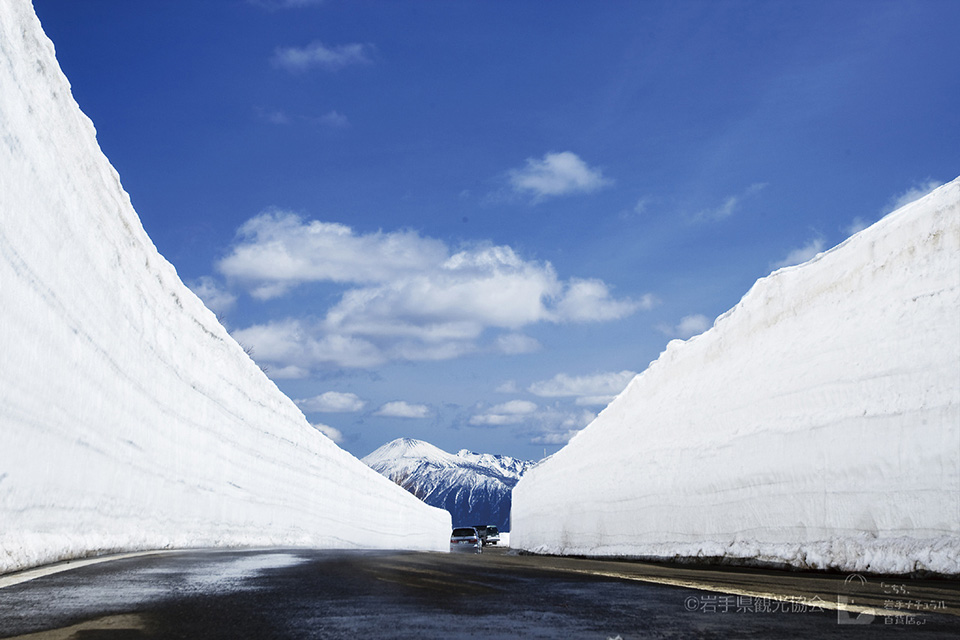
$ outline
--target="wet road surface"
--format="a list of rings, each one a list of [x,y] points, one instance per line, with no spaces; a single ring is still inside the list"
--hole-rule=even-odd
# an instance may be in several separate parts
[[[482,555],[368,551],[269,550],[265,551],[181,551],[114,560],[48,575],[0,589],[0,638],[27,638],[31,640],[131,640],[181,638],[267,639],[308,638],[697,638],[960,638],[960,588],[955,581],[812,574],[745,569],[705,568],[519,555],[491,547]]]

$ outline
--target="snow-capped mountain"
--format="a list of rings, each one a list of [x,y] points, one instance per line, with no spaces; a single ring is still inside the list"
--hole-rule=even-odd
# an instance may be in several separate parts
[[[510,531],[511,492],[523,473],[536,463],[501,455],[481,454],[463,450],[454,455],[426,442],[408,438],[401,438],[385,444],[361,460],[369,466],[409,491],[431,506],[443,508],[451,513],[454,526],[479,524],[494,525],[504,531]]]

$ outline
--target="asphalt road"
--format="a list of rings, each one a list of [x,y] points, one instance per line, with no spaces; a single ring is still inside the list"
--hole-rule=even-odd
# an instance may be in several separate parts
[[[44,640],[128,640],[180,638],[268,639],[305,638],[682,638],[960,638],[960,585],[955,581],[812,574],[761,570],[709,568],[514,555],[501,549],[489,549],[482,555],[360,551],[356,552],[300,550],[236,551],[185,551],[118,559],[66,570],[14,584],[16,579],[0,579],[0,636]]]

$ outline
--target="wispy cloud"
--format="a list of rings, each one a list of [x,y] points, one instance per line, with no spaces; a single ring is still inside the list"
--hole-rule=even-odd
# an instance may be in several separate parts
[[[255,349],[258,362],[271,362],[270,377],[307,377],[313,369],[324,366],[356,368],[371,368],[384,364],[389,358],[378,346],[369,341],[357,337],[326,333],[321,321],[305,319],[287,318],[232,331],[233,338],[245,345],[252,345]],[[288,373],[284,376],[275,376],[276,367]]]
[[[622,209],[617,214],[619,219],[623,221],[630,221],[642,218],[647,217],[652,213],[653,207],[661,203],[661,199],[653,196],[643,196],[636,201],[633,205]]]
[[[707,316],[700,314],[693,314],[682,317],[680,321],[677,325],[660,325],[657,327],[659,331],[672,338],[688,339],[705,331],[710,328],[712,324],[710,320]]]
[[[531,353],[541,350],[542,346],[535,338],[519,333],[508,333],[497,336],[496,343],[496,349],[502,353],[509,355],[515,355]]]
[[[873,223],[861,217],[857,217],[847,226],[842,230],[848,235],[853,235],[865,229]]]
[[[586,409],[573,410],[573,411],[553,407],[542,409],[535,417],[527,431],[530,442],[535,444],[552,445],[564,445],[585,427],[596,418],[596,413]]]
[[[257,108],[256,113],[260,119],[270,124],[281,126],[286,126],[298,123],[304,123],[310,125],[317,125],[332,129],[343,129],[348,127],[350,123],[347,117],[336,110],[332,110],[320,116],[300,115],[293,115],[279,109],[269,109]]]
[[[592,192],[612,184],[612,180],[605,177],[600,169],[590,167],[574,153],[568,151],[556,153],[546,153],[542,159],[528,158],[524,167],[510,170],[507,178],[513,190],[519,194],[532,196],[535,202],[549,197]]]
[[[825,240],[821,237],[817,237],[812,239],[802,246],[789,252],[785,258],[773,264],[772,268],[776,269],[801,264],[811,259],[824,250],[825,244]]]
[[[366,403],[355,394],[342,392],[329,391],[308,399],[299,399],[294,401],[302,410],[310,412],[327,413],[334,413],[357,412],[362,410]]]
[[[751,185],[741,193],[726,197],[722,203],[716,207],[708,209],[703,209],[693,216],[694,222],[707,221],[721,221],[730,217],[742,206],[743,202],[761,192],[768,185],[765,183],[756,183]]]
[[[344,440],[344,435],[340,430],[328,425],[321,423],[314,423],[312,426],[332,440],[334,443],[341,444]]]
[[[927,195],[944,184],[939,181],[929,179],[917,183],[905,191],[890,198],[887,203],[880,212],[881,216],[890,213]],[[849,237],[865,229],[874,223],[876,219],[869,219],[861,217],[856,217],[850,224],[842,229]]]
[[[888,213],[894,211],[923,197],[942,185],[944,183],[929,179],[923,182],[918,183],[902,193],[891,198],[886,207],[884,213]]]
[[[560,373],[547,380],[535,382],[529,386],[528,391],[536,396],[553,398],[568,397],[576,397],[576,403],[581,406],[605,406],[615,398],[637,374],[632,371],[624,370],[619,372],[604,372],[582,376],[576,376]]]
[[[302,72],[314,68],[318,68],[329,71],[337,71],[348,66],[367,64],[372,62],[371,56],[373,49],[372,45],[359,43],[346,44],[329,47],[317,40],[304,47],[279,47],[275,50],[272,61],[275,66],[293,72]]]
[[[536,403],[524,400],[514,400],[493,406],[480,413],[476,414],[470,418],[469,423],[476,426],[497,426],[522,423],[531,414],[537,411],[538,407]]]
[[[551,405],[540,405],[529,400],[518,399],[487,407],[479,407],[468,422],[473,427],[507,427],[514,431],[518,437],[522,437],[535,444],[556,445],[566,444],[570,438],[596,418],[597,413],[591,409],[571,407],[568,401],[561,400]],[[561,379],[559,385],[569,391],[584,391],[591,389],[603,388],[609,390],[612,383],[609,379],[604,382],[598,381],[606,375],[601,373],[591,384],[588,376],[582,379],[569,378],[568,382]],[[498,389],[506,392],[517,392],[516,384],[512,381]],[[614,377],[620,374],[609,374]]]
[[[293,119],[284,111],[277,109],[265,109],[257,107],[256,109],[256,113],[259,118],[273,125],[287,125],[292,123]]]
[[[646,294],[637,299],[629,298],[615,298],[609,286],[599,279],[588,279],[572,278],[563,283],[554,299],[554,307],[547,312],[543,319],[555,322],[571,322],[575,323],[596,322],[615,320],[629,316],[638,310],[650,310],[656,303],[656,297]]]
[[[427,405],[419,404],[411,404],[404,401],[393,401],[384,404],[376,411],[374,415],[385,417],[410,418],[424,418],[430,415],[430,409]]]
[[[202,300],[207,307],[216,314],[224,314],[230,311],[234,306],[237,300],[237,296],[223,288],[215,279],[209,276],[203,276],[192,282],[189,286],[192,291]]]
[[[534,444],[553,445],[565,445],[576,435],[583,429],[581,428],[570,429],[555,431],[547,431],[531,438],[530,442]]]
[[[579,322],[592,322],[618,319],[631,314],[638,309],[649,310],[657,304],[657,298],[649,293],[636,300],[617,300],[612,297],[608,286],[602,280],[571,278],[562,298],[558,300],[556,307],[558,316],[566,321]]]
[[[319,117],[316,121],[320,124],[332,128],[339,129],[347,127],[349,124],[347,117],[335,110],[333,110]]]
[[[248,287],[254,297],[264,300],[280,296],[301,283],[327,281],[341,283],[382,283],[428,271],[449,258],[449,250],[443,242],[423,237],[412,231],[382,232],[358,235],[347,225],[317,221],[306,221],[296,214],[279,210],[270,210],[247,221],[238,231],[238,241],[227,256],[218,262],[217,267],[220,272]]]
[[[499,385],[495,388],[495,392],[499,393],[510,394],[516,394],[520,392],[520,388],[515,380],[507,380]]]
[[[269,368],[269,377],[276,380],[281,379],[300,379],[308,377],[310,374],[310,370],[294,365],[287,365],[282,367],[273,367]]]
[[[352,367],[372,367],[391,360],[437,360],[453,358],[485,348],[508,354],[528,353],[539,349],[539,343],[519,330],[535,323],[580,323],[616,320],[655,304],[651,295],[635,299],[614,297],[607,283],[594,279],[560,279],[550,263],[525,260],[509,247],[477,243],[454,251],[443,242],[408,231],[358,234],[345,225],[305,220],[291,213],[270,211],[241,226],[237,244],[216,266],[229,282],[247,289],[254,298],[265,301],[285,295],[304,282],[330,282],[344,285],[345,291],[322,318],[287,318],[235,331],[234,335],[256,349],[259,358],[283,367],[291,365],[306,369],[323,364]],[[481,338],[488,329],[500,332],[491,345],[484,347]]]

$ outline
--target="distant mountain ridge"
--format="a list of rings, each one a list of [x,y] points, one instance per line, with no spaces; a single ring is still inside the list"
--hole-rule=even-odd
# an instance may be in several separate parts
[[[362,459],[367,465],[409,491],[428,504],[451,512],[454,526],[481,524],[494,525],[504,531],[510,530],[511,491],[525,471],[534,465],[535,461],[525,461],[502,455],[473,453],[465,449],[453,455],[425,441],[402,437],[384,445]]]

